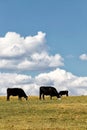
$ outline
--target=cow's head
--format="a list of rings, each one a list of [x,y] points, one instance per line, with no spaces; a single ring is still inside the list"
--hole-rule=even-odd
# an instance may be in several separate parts
[[[57,97],[59,100],[61,97],[61,96],[58,92]]]
[[[28,100],[28,96],[24,97],[27,99],[25,100]]]

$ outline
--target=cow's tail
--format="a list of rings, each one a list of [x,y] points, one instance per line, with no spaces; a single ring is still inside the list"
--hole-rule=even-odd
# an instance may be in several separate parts
[[[40,86],[39,93],[39,98],[41,101],[41,88]]]

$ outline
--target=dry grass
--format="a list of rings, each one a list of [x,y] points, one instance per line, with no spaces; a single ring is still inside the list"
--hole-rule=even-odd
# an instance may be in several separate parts
[[[62,100],[58,100],[55,98],[54,97],[52,101],[48,98],[47,97],[45,101],[41,100],[41,101],[37,98],[39,97],[29,97],[29,100],[27,101],[23,99],[22,101],[18,101],[17,97],[15,98],[12,97],[10,101],[6,101],[6,97],[0,97],[0,130],[39,130],[87,130],[87,96],[79,96],[77,97],[63,97]]]

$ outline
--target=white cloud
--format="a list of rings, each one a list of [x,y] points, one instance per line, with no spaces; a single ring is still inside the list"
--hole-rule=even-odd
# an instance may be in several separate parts
[[[63,60],[63,59],[60,54],[50,55],[49,54],[47,50],[46,39],[46,34],[42,32],[38,32],[37,35],[33,36],[21,37],[20,34],[18,34],[14,32],[9,32],[4,36],[6,37],[0,37],[0,68],[5,70],[9,69],[14,70],[35,70],[49,68],[53,68],[64,65]]]
[[[46,73],[40,74],[32,78],[31,76],[27,75],[12,73],[14,74],[8,73],[0,73],[0,95],[6,95],[6,89],[9,87],[20,87],[24,89],[28,96],[29,95],[39,95],[39,87],[43,85],[52,86],[54,86],[58,91],[67,89],[68,91],[69,89],[69,94],[72,95],[87,95],[87,77],[78,77],[69,72],[67,72],[64,70],[57,68],[56,70],[52,71],[51,71],[48,73]]]
[[[35,53],[30,56],[29,59],[25,58],[25,60],[20,63],[19,62],[18,68],[20,69],[24,69],[28,70],[29,67],[29,70],[39,70],[44,69],[55,68],[59,66],[63,66],[64,64],[63,63],[63,59],[59,54],[53,55],[55,56],[50,55],[50,56],[46,53],[48,52],[44,52],[40,53]]]
[[[0,52],[0,57],[4,57],[3,58],[5,57],[10,58],[8,57],[13,57],[21,55],[26,51],[23,49],[24,38],[22,37],[18,34],[14,32],[9,32],[4,36],[6,37],[0,37],[0,50],[1,54]]]
[[[87,60],[87,54],[82,54],[82,56],[81,54],[79,58],[82,60]]]
[[[6,90],[8,87],[12,87],[10,88],[15,87],[24,87],[25,85],[25,91],[26,89],[26,85],[30,86],[28,85],[30,84],[34,81],[33,80],[31,76],[24,75],[13,73],[14,74],[8,73],[0,73],[0,88],[1,92],[0,90],[0,95],[6,95]]]
[[[60,54],[50,55],[48,51],[48,48],[46,44],[46,34],[42,32],[38,32],[37,35],[33,36],[21,37],[20,34],[18,34],[14,32],[9,32],[4,36],[6,37],[0,37],[0,68],[2,73],[0,73],[0,95],[6,95],[6,89],[9,87],[20,87],[24,89],[28,96],[29,95],[38,95],[39,93],[39,87],[42,85],[49,85],[53,86],[59,91],[64,89],[68,89],[71,95],[87,95],[87,77],[78,77],[69,72],[66,71],[61,69],[58,69],[59,66],[63,66],[64,65],[62,56]],[[44,70],[43,69],[54,70],[47,73],[42,73],[32,78],[30,75],[18,74],[16,72],[19,72],[27,70],[27,71],[32,70]],[[87,57],[86,54],[84,54],[79,57],[83,60],[86,60]],[[9,70],[13,70],[14,72],[15,73],[10,73],[12,71]],[[8,73],[5,72],[10,72]],[[4,73],[3,71],[4,69]]]

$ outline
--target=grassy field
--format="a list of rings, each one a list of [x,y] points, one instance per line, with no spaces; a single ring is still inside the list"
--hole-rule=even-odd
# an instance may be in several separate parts
[[[54,100],[50,100],[48,96],[44,101],[42,99],[41,101],[37,98],[39,97],[29,97],[28,101],[24,100],[20,101],[16,98],[18,97],[11,97],[11,99],[10,101],[6,101],[6,97],[0,97],[0,130],[87,130],[87,96],[80,96],[74,97],[74,96],[72,97],[63,97],[62,100],[58,100],[55,98],[52,99]]]

